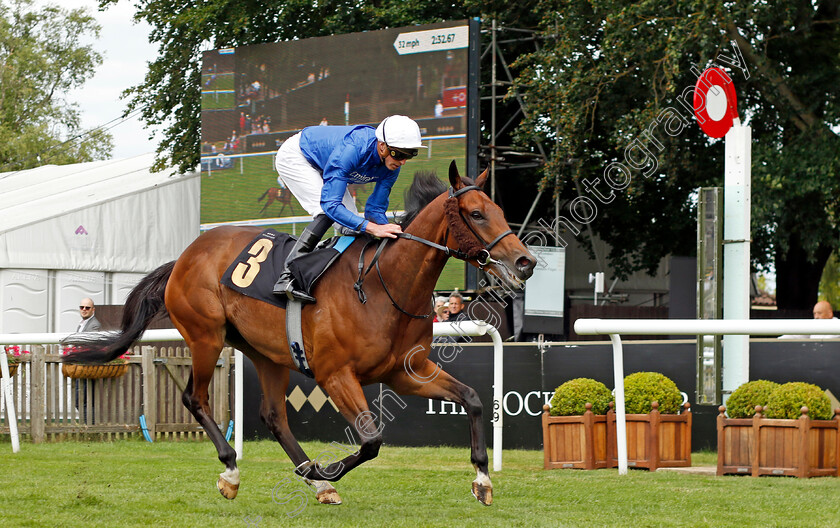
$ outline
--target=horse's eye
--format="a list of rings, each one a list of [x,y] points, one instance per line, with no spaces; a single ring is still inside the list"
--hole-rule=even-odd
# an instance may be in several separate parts
[[[480,212],[476,211],[472,211],[470,214],[471,217],[478,220],[481,220],[483,217]]]

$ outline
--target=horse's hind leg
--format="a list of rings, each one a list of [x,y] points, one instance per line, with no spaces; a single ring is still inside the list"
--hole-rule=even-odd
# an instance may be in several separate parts
[[[210,438],[217,450],[219,460],[226,466],[226,471],[220,475],[217,486],[222,495],[228,499],[234,499],[237,494],[240,481],[238,469],[236,463],[236,452],[225,439],[220,429],[213,419],[209,403],[208,389],[222,346],[213,344],[203,344],[188,340],[192,357],[192,369],[187,386],[182,396],[183,403],[196,419]]]
[[[263,392],[260,415],[263,421],[274,435],[296,467],[309,461],[309,458],[303,450],[289,428],[286,411],[286,393],[289,381],[289,369],[260,356],[250,355],[258,374]],[[324,504],[341,504],[341,499],[334,487],[328,482],[321,480],[311,480],[304,477],[305,482],[314,486],[317,500]]]
[[[425,360],[418,368],[412,368],[410,374],[406,371],[398,371],[385,382],[400,394],[411,394],[439,400],[453,401],[463,406],[469,416],[471,439],[471,461],[478,475],[472,484],[473,495],[482,503],[489,506],[492,502],[492,485],[488,472],[488,459],[482,419],[483,406],[475,390],[457,380],[429,360]]]

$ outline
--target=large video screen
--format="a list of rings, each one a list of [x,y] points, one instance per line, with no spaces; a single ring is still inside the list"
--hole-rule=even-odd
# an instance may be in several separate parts
[[[404,194],[417,170],[433,170],[446,182],[449,164],[454,158],[462,174],[466,174],[468,115],[467,111],[469,30],[466,20],[208,51],[203,54],[202,83],[201,226],[203,231],[224,224],[264,226],[299,235],[311,219],[289,191],[278,184],[273,158],[281,143],[307,126],[368,124],[374,127],[389,114],[406,114],[418,122],[427,150],[406,164],[392,190],[388,216],[400,213],[404,207]],[[438,289],[464,288],[464,262],[450,260],[438,284]],[[349,186],[360,213],[375,184]]]

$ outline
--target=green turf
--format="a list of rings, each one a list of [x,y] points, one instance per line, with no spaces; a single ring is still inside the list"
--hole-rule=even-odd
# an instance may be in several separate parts
[[[226,73],[212,74],[202,74],[202,90],[233,90],[234,88],[235,75],[231,72]]]
[[[293,197],[291,206],[284,207],[280,202],[275,202],[263,211],[267,199],[258,200],[270,187],[277,187],[277,174],[272,165],[273,159],[271,152],[266,155],[234,159],[234,168],[201,173],[201,223],[210,223],[247,220],[278,217],[301,216],[307,214]],[[447,181],[449,164],[454,158],[461,173],[465,172],[463,139],[431,141],[431,153],[424,152],[403,167],[399,178],[392,189],[389,210],[404,210],[404,195],[416,171],[427,170],[435,171],[442,180]],[[464,288],[464,262],[450,260],[436,285],[436,289]],[[369,184],[357,189],[357,207],[361,213],[364,209],[364,203],[373,191],[375,185]],[[306,223],[293,225],[289,224],[270,226],[280,231],[300,234]]]
[[[271,499],[290,495],[294,488],[277,486],[291,477],[292,466],[276,442],[246,442],[239,496],[233,501],[224,500],[214,488],[221,467],[211,442],[159,442],[151,445],[139,439],[107,443],[55,443],[35,445],[24,442],[19,453],[12,455],[8,441],[0,444],[0,464],[4,474],[0,482],[0,525],[12,527],[216,526],[395,527],[513,526],[580,527],[701,527],[840,526],[840,504],[835,500],[840,483],[837,478],[721,477],[632,470],[624,477],[615,470],[542,470],[542,451],[504,451],[504,471],[491,473],[494,485],[494,504],[482,507],[470,494],[470,483],[474,477],[467,448],[406,448],[383,446],[378,458],[355,469],[335,485],[345,504],[338,506],[318,505],[310,495],[282,504]],[[330,449],[327,443],[304,443],[311,457]],[[713,453],[694,454],[694,463],[712,465],[716,461]],[[303,507],[295,517],[286,515],[296,507]]]
[[[202,110],[216,110],[221,109],[225,110],[235,108],[235,94],[228,92],[221,93],[211,92],[202,92]]]

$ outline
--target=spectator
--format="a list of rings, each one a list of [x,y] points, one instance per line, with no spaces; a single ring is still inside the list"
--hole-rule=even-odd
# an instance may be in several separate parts
[[[82,318],[78,325],[76,332],[92,332],[101,330],[101,324],[95,316],[95,305],[91,298],[85,298],[80,301],[79,309],[81,317]]]
[[[814,319],[837,319],[833,314],[833,309],[831,304],[827,301],[818,301],[814,306],[812,310]],[[778,338],[780,339],[835,339],[840,338],[840,335],[832,335],[815,334],[811,335],[783,335]]]
[[[449,320],[450,313],[448,305],[445,303],[440,306],[435,308],[435,317],[433,322],[444,322]]]
[[[450,295],[448,302],[449,308],[449,321],[460,321],[469,320],[469,316],[464,311],[464,306],[463,297],[457,290]]]
[[[82,419],[84,423],[88,423],[88,409],[90,409],[90,423],[95,424],[94,407],[94,403],[95,385],[91,380],[90,385],[90,391],[88,391],[88,380],[80,379],[74,379],[74,386],[75,395],[74,399],[75,407],[78,411],[80,400],[82,405]],[[95,316],[95,306],[93,300],[89,298],[83,298],[80,303],[79,308],[81,319],[77,326],[76,333],[93,332],[101,330],[101,324]],[[88,392],[90,395],[90,401],[88,401]]]
[[[437,312],[438,308],[442,306],[447,303],[447,298],[442,296],[439,296],[435,298],[434,307],[435,312]]]

